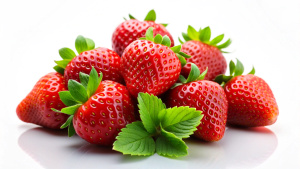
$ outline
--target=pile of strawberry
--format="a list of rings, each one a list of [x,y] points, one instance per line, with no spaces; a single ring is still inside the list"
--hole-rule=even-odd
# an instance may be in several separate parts
[[[39,80],[32,90],[18,106],[16,111],[18,116],[22,121],[39,125],[47,128],[56,129],[68,128],[69,137],[76,134],[85,140],[93,144],[112,146],[114,150],[133,155],[151,155],[155,153],[165,156],[182,156],[187,155],[187,147],[183,140],[191,135],[202,140],[211,142],[220,140],[224,136],[226,124],[240,127],[253,127],[270,125],[276,122],[279,113],[277,104],[271,89],[263,79],[254,75],[254,68],[249,74],[243,75],[244,67],[239,60],[235,63],[231,60],[229,65],[230,75],[224,75],[227,68],[227,62],[222,54],[224,49],[230,45],[230,39],[221,44],[225,34],[217,36],[211,40],[211,31],[209,27],[197,31],[189,25],[186,33],[182,33],[185,42],[180,39],[181,45],[175,46],[171,35],[166,28],[166,24],[155,23],[156,15],[152,9],[143,21],[139,21],[132,16],[117,27],[112,36],[112,50],[101,47],[96,48],[93,40],[79,35],[75,42],[75,47],[78,54],[68,48],[63,48],[58,51],[63,60],[56,61],[55,72],[48,73]]]

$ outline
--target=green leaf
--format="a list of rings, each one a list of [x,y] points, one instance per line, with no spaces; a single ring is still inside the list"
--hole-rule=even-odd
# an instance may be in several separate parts
[[[51,110],[58,113],[62,113],[62,112],[56,109],[52,108],[51,109]]]
[[[60,91],[59,94],[59,96],[62,102],[67,106],[71,106],[79,103],[72,97],[72,96],[69,91]]]
[[[169,48],[175,53],[179,53],[181,49],[181,45],[179,45]]]
[[[200,75],[200,71],[198,67],[193,63],[189,63],[191,64],[191,69],[186,82],[187,83],[195,81],[199,76]]]
[[[153,32],[154,27],[153,29],[153,27],[149,27],[146,32],[145,37],[146,35],[146,40],[153,41],[154,41]]]
[[[187,34],[190,39],[195,40],[199,40],[199,34],[193,27],[189,25],[187,30]]]
[[[74,80],[69,80],[68,83],[68,88],[70,92],[74,99],[76,99],[76,100],[81,102],[82,103],[86,102],[88,99],[87,91],[85,87],[81,84]]]
[[[74,115],[73,115],[69,116],[69,118],[67,120],[60,128],[63,129],[69,126],[71,124],[69,123],[73,123],[72,122]]]
[[[231,39],[229,39],[224,43],[222,44],[217,46],[218,49],[222,49],[228,47],[231,43]]]
[[[61,111],[63,113],[69,115],[74,115],[76,111],[77,111],[80,106],[82,106],[82,104],[77,104],[75,105],[63,108]]]
[[[242,63],[237,59],[237,62],[235,68],[234,76],[238,76],[243,74],[244,70],[244,67]]]
[[[144,20],[145,21],[155,21],[156,19],[156,14],[154,10],[152,10],[154,9],[150,10]]]
[[[199,77],[198,76],[197,80],[204,80],[205,77],[208,71],[208,66],[205,71],[201,73]]]
[[[189,41],[192,40],[186,33],[182,33],[182,35],[185,41]]]
[[[229,64],[230,75],[234,75],[233,74],[235,71],[235,65],[233,61],[231,60]]]
[[[223,74],[219,75],[214,79],[216,80],[213,80],[219,84],[222,84],[224,81],[225,83],[232,79],[233,76],[231,76],[221,75]]]
[[[183,85],[183,83],[176,83],[170,88],[172,89],[176,88],[178,86]]]
[[[185,143],[181,139],[177,137],[172,133],[168,132],[163,129],[161,131],[161,135],[157,138],[156,143],[156,153],[162,156],[173,157],[177,157],[189,155],[188,154],[187,150],[188,148]]]
[[[211,45],[214,46],[216,45],[223,40],[224,36],[224,34],[222,34],[216,37],[208,43]]]
[[[146,37],[140,37],[139,40],[147,40]]]
[[[205,42],[209,42],[210,40],[211,35],[211,31],[210,27],[206,27],[200,31],[200,33],[199,37],[200,41]]]
[[[191,56],[183,52],[179,52],[179,54],[186,58],[191,58]]]
[[[157,34],[154,39],[154,43],[159,44],[163,43],[162,42],[163,37],[159,34]]]
[[[73,123],[70,123],[68,129],[68,137],[71,137],[76,133],[74,128]]]
[[[176,54],[176,55],[180,61],[181,63],[181,67],[184,67],[185,66],[187,62],[185,58],[181,55],[177,53]]]
[[[178,37],[179,42],[182,44],[185,43]]]
[[[87,87],[87,91],[88,97],[91,97],[96,91],[97,90],[99,85],[98,80],[98,74],[94,67],[92,67],[92,69],[90,73],[89,79]]]
[[[71,60],[72,59],[63,59],[65,60],[55,61],[54,61],[57,65],[58,66],[62,68],[66,68],[66,67],[69,63]]]
[[[156,132],[156,130],[159,125],[158,113],[162,110],[166,108],[165,104],[162,101],[162,100],[157,97],[153,95],[150,95],[146,93],[139,93],[138,96],[138,106],[140,110],[139,111],[141,120],[147,131],[151,134],[157,133]]]
[[[100,76],[98,78],[98,86],[99,86],[102,80],[103,76],[102,72],[100,72]]]
[[[86,89],[88,84],[89,79],[89,75],[82,72],[79,73],[80,82]]]
[[[62,75],[64,75],[64,71],[65,69],[57,65],[53,67],[54,70]]]
[[[88,50],[91,50],[95,48],[95,44],[93,40],[89,38],[84,38],[86,39],[87,47]]]
[[[160,111],[158,117],[161,122],[161,127],[165,130],[172,133],[178,137],[179,138],[187,138],[197,130],[196,126],[197,127],[200,123],[200,119],[201,120],[203,116],[201,111],[197,111],[195,108],[191,108],[187,106],[183,107],[175,107],[167,109],[164,109]]]
[[[88,46],[87,43],[86,38],[84,38],[84,37],[80,35],[76,38],[75,43],[75,47],[79,55],[80,54],[83,52],[88,50]]]
[[[146,156],[153,155],[155,152],[155,143],[152,137],[151,136],[146,130],[143,125],[141,121],[137,121],[127,125],[126,127],[122,129],[118,136],[117,135],[116,140],[113,145],[113,150],[115,150],[123,153],[124,154],[137,155],[141,156]]]
[[[62,48],[60,49],[59,50],[59,55],[60,55],[62,59],[73,59],[76,55],[74,51],[68,48]]]
[[[128,20],[124,17],[123,18],[125,21]]]
[[[182,83],[186,83],[187,79],[183,76],[181,75],[180,74],[179,79]]]
[[[130,13],[129,16],[129,18],[131,19],[135,19],[137,18],[133,17]]]
[[[159,23],[165,27],[167,27],[169,25],[165,23]]]
[[[171,42],[170,38],[166,35],[164,36],[163,37],[161,44],[166,46],[169,47],[170,47],[171,43]]]
[[[252,70],[247,74],[253,74],[254,76],[255,72],[255,68],[253,66]]]

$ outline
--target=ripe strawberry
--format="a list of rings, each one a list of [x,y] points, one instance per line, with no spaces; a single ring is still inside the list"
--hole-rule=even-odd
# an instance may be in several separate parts
[[[242,75],[244,68],[241,62],[238,59],[236,66],[231,60],[230,65],[230,76],[221,75],[216,78],[216,81],[220,83],[225,82],[224,88],[228,101],[229,105],[228,116],[228,124],[246,127],[253,127],[270,125],[276,122],[279,112],[277,104],[274,96],[270,88],[266,82],[262,79],[254,75],[255,69],[253,68],[251,72],[246,75]]]
[[[134,115],[134,108],[129,94],[125,86],[113,81],[101,81],[102,77],[102,73],[100,73],[100,78],[98,78],[98,73],[93,67],[89,76],[81,72],[80,71],[81,83],[69,79],[68,86],[69,91],[60,92],[60,99],[68,106],[60,111],[66,114],[71,115],[67,121],[62,127],[63,128],[69,126],[69,136],[72,136],[76,132],[82,138],[91,143],[103,145],[111,145],[122,128],[135,120]]]
[[[65,83],[62,75],[53,71],[52,73],[49,73],[41,78],[39,80],[35,85],[31,92],[25,97],[17,107],[16,112],[20,120],[28,123],[32,123],[48,128],[59,129],[62,124],[68,119],[68,115],[63,114],[52,111],[51,108],[60,109],[66,107],[63,103],[59,98],[58,92],[66,90]]]
[[[177,83],[174,88],[168,91],[165,97],[165,102],[168,107],[174,107],[187,106],[195,108],[198,110],[202,111],[203,117],[200,124],[197,128],[198,129],[194,132],[194,136],[203,140],[208,141],[216,141],[221,140],[224,134],[227,118],[227,114],[228,104],[225,93],[222,87],[218,84],[214,82],[206,80],[203,80],[207,71],[207,70],[200,75],[200,71],[195,64],[191,63],[192,67],[192,72],[189,76],[187,80],[182,76],[180,77],[181,83]]]
[[[85,38],[79,35],[76,40],[75,45],[76,49],[79,54],[77,57],[75,54],[75,52],[68,48],[63,48],[59,50],[59,54],[64,59],[60,61],[54,61],[58,64],[53,68],[57,71],[63,74],[66,82],[71,79],[75,80],[79,82],[80,81],[79,76],[79,72],[83,72],[88,74],[93,66],[97,71],[103,73],[103,80],[110,80],[115,81],[120,83],[124,83],[123,79],[120,72],[120,57],[113,51],[109,49],[101,47],[94,49],[95,44],[91,39]]]
[[[180,52],[181,45],[170,48],[169,47],[171,43],[167,35],[163,37],[159,34],[153,38],[153,27],[150,27],[147,31],[146,36],[146,40],[137,40],[133,42],[128,46],[126,48],[121,58],[121,71],[129,91],[133,96],[137,97],[139,92],[144,92],[155,95],[160,95],[166,91],[175,83],[178,78],[180,74],[181,68],[181,64],[180,59],[182,59],[182,56],[189,57],[184,53]]]
[[[179,38],[179,40],[182,44],[182,48],[181,51],[186,53],[192,56],[191,58],[187,59],[187,62],[193,63],[197,65],[201,72],[208,68],[207,76],[206,74],[205,79],[208,80],[214,80],[217,75],[226,73],[227,65],[225,58],[222,54],[222,49],[226,48],[231,44],[231,40],[229,39],[224,43],[220,45],[217,44],[222,41],[224,37],[224,34],[220,35],[216,37],[210,41],[211,35],[211,31],[209,27],[202,29],[200,29],[198,33],[192,26],[188,26],[187,33],[181,33],[186,42],[182,42]],[[188,64],[182,68],[181,74],[186,77],[188,76],[192,65]]]
[[[162,36],[166,35],[170,38],[171,42],[171,47],[174,46],[174,41],[171,35],[166,29],[167,24],[161,24],[155,23],[156,18],[156,14],[154,10],[151,10],[147,15],[144,21],[140,21],[129,15],[130,19],[123,22],[117,27],[113,34],[112,39],[112,49],[121,56],[122,56],[124,49],[132,42],[139,39],[141,37],[145,37],[146,32],[149,27],[153,27],[155,28],[153,31],[154,35],[161,34]]]

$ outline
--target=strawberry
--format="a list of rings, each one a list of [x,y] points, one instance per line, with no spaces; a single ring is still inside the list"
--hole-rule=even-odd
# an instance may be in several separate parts
[[[68,48],[63,48],[59,50],[59,54],[64,59],[60,61],[54,61],[58,64],[53,68],[57,71],[63,74],[66,82],[71,79],[75,80],[79,82],[80,81],[79,76],[79,72],[83,72],[88,74],[93,66],[97,71],[103,73],[103,80],[110,80],[115,81],[120,83],[124,83],[123,79],[120,72],[120,57],[113,51],[109,49],[101,47],[94,49],[95,44],[91,39],[85,38],[82,36],[78,36],[75,42],[76,51],[80,54],[76,56],[75,52]]]
[[[155,27],[154,31],[153,29],[154,35],[159,34],[163,35],[162,36],[166,35],[170,38],[171,42],[171,47],[174,46],[174,41],[171,35],[167,30],[166,28],[167,24],[161,24],[155,23],[156,18],[156,14],[154,10],[151,10],[147,15],[144,21],[139,21],[129,14],[130,20],[126,20],[119,25],[115,30],[112,37],[112,49],[121,56],[122,56],[124,49],[132,42],[140,38],[141,37],[145,37],[146,30],[150,27]]]
[[[215,79],[219,83],[225,83],[224,87],[226,96],[227,96],[229,106],[228,115],[228,124],[233,125],[245,127],[252,127],[265,126],[270,125],[276,122],[279,112],[277,104],[274,96],[268,84],[261,78],[254,75],[255,69],[253,68],[251,72],[247,75],[243,75],[244,68],[241,62],[238,59],[236,66],[232,60],[230,63],[230,76],[220,75]]]
[[[16,112],[20,120],[24,121],[24,122],[36,124],[48,128],[55,129],[59,129],[62,124],[68,119],[68,115],[63,114],[52,111],[51,108],[60,109],[66,107],[63,103],[59,98],[59,92],[66,90],[65,83],[62,75],[55,72],[51,72],[39,79],[39,80],[35,85],[31,92],[25,97],[17,107]]]
[[[218,84],[214,82],[206,80],[203,80],[208,70],[204,71],[200,76],[200,72],[198,68],[195,64],[191,63],[192,67],[191,72],[187,80],[183,76],[179,77],[182,83],[175,83],[174,88],[168,91],[165,97],[165,102],[168,107],[174,107],[187,106],[195,108],[198,110],[202,111],[203,117],[200,124],[197,128],[198,129],[194,132],[194,136],[203,140],[208,141],[217,141],[221,139],[224,135],[227,118],[228,101],[227,101],[225,93],[222,87]]]
[[[181,63],[180,59],[184,60],[183,56],[186,57],[190,57],[184,53],[180,51],[181,45],[169,48],[171,42],[168,36],[162,37],[159,33],[153,38],[153,27],[150,27],[147,31],[145,40],[137,40],[133,42],[128,46],[126,48],[121,58],[121,71],[129,91],[133,96],[137,97],[139,92],[144,92],[155,95],[159,95],[163,93],[169,89],[176,81],[180,75],[181,67]]]
[[[205,77],[206,80],[214,80],[217,75],[225,73],[227,68],[227,63],[222,53],[222,49],[226,48],[231,44],[231,40],[229,39],[223,44],[218,45],[218,43],[222,41],[224,37],[224,34],[220,35],[216,37],[210,41],[211,36],[211,32],[210,27],[200,29],[198,33],[192,26],[188,26],[187,33],[181,33],[186,42],[179,40],[182,44],[182,48],[181,51],[193,56],[186,61],[196,64],[202,73],[208,66],[208,71]],[[188,76],[192,65],[188,64],[182,68],[181,74],[186,77]]]
[[[98,74],[93,66],[90,75],[80,72],[80,76],[81,84],[74,80],[69,80],[68,85],[69,91],[60,92],[60,98],[68,107],[56,111],[70,115],[66,123],[62,125],[61,129],[69,126],[69,137],[76,133],[82,138],[90,143],[104,145],[112,145],[121,128],[125,127],[129,123],[133,122],[135,120],[134,115],[134,108],[129,94],[125,86],[116,82],[107,80],[101,82],[102,77],[102,73],[100,73],[100,78],[98,78]]]

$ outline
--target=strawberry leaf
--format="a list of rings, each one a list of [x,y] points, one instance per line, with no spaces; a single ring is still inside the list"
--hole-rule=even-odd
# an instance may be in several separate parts
[[[174,134],[167,131],[165,131],[162,127],[161,131],[161,135],[157,138],[156,143],[156,153],[162,156],[173,157],[175,157],[184,156],[188,154],[187,150],[188,148],[184,142],[179,138],[174,135]]]
[[[82,104],[77,104],[75,105],[63,108],[61,111],[63,113],[69,115],[74,115],[75,113]]]
[[[76,99],[76,100],[81,102],[82,103],[86,102],[88,99],[87,91],[85,87],[81,84],[74,80],[69,80],[68,84],[68,88],[70,92],[74,99]]]
[[[247,74],[253,74],[254,76],[255,72],[255,68],[253,66],[252,70]]]
[[[71,137],[76,133],[72,122],[69,124],[68,131],[68,137]]]
[[[146,35],[146,40],[153,41],[154,41],[153,32],[154,27],[153,29],[153,27],[149,27],[146,32],[145,37]]]
[[[160,23],[162,26],[167,27],[169,25],[165,23]]]
[[[62,68],[66,68],[66,67],[71,60],[72,59],[63,59],[65,60],[55,61],[54,61],[57,65],[58,66]]]
[[[62,75],[64,75],[64,71],[65,69],[57,65],[53,67],[54,70]]]
[[[141,121],[137,121],[127,125],[126,127],[122,129],[118,136],[117,135],[116,140],[113,145],[113,150],[115,150],[123,153],[124,154],[136,155],[145,156],[153,155],[155,152],[155,143],[151,135],[146,130],[143,125]]]
[[[189,34],[183,33],[182,34],[182,35],[185,41],[188,41],[193,40],[187,35]]]
[[[86,40],[83,36],[79,35],[76,39],[75,43],[75,47],[79,55],[80,54],[83,52],[88,50],[88,45]]]
[[[60,55],[62,59],[73,59],[76,55],[74,51],[68,48],[62,48],[60,49],[59,50],[59,55]]]
[[[243,74],[244,70],[244,67],[242,63],[237,59],[237,64],[236,62],[235,69],[234,76],[238,76]]]
[[[150,10],[144,20],[145,21],[155,21],[156,19],[156,14],[154,10],[152,10],[154,9]]]
[[[229,64],[230,75],[234,75],[233,74],[235,71],[235,65],[233,61],[231,60]]]
[[[157,34],[154,39],[154,43],[159,44],[163,43],[162,42],[162,38],[163,39],[161,35],[159,34]]]
[[[60,91],[59,94],[59,96],[62,102],[67,106],[71,106],[79,103],[72,97],[72,96],[69,91]]]
[[[181,55],[177,53],[176,54],[176,55],[180,61],[181,63],[181,67],[184,67],[185,66],[187,62],[185,58]]]
[[[95,48],[95,44],[93,40],[89,38],[85,38],[87,45],[87,50],[91,50]]]
[[[216,37],[212,40],[209,42],[209,46],[210,45],[214,46],[223,40],[224,36],[224,34],[222,34]]]
[[[133,17],[130,13],[129,16],[129,18],[131,19],[135,19],[137,18]]]
[[[80,72],[79,75],[80,82],[86,89],[88,84],[89,79],[89,75],[82,72]]]
[[[170,38],[166,35],[164,36],[163,37],[161,44],[166,46],[169,47],[170,47],[171,43],[171,42]]]
[[[217,48],[221,50],[222,49],[228,47],[231,43],[231,39],[229,39],[224,43],[222,44],[217,46]]]
[[[200,41],[205,42],[209,42],[211,35],[211,31],[210,27],[205,27],[203,30],[202,28],[200,32],[199,35],[200,33],[199,37]]]
[[[179,53],[181,49],[181,45],[179,45],[169,48],[175,53]]]
[[[185,83],[193,82],[194,81],[199,77],[200,73],[200,71],[198,67],[193,63],[188,63],[191,64],[191,69],[186,82]]]
[[[193,27],[189,25],[187,30],[187,34],[190,39],[195,40],[199,40],[199,34],[195,29],[194,27],[193,29]]]
[[[94,67],[92,67],[92,69],[90,73],[89,80],[87,86],[87,93],[88,97],[90,97],[95,93],[98,88],[99,85],[98,80],[98,74]]]
[[[196,127],[200,124],[200,120],[201,120],[203,116],[201,111],[198,111],[194,108],[190,108],[187,106],[183,107],[175,107],[161,110],[159,113],[158,117],[161,123],[161,127],[165,130],[174,134],[176,137],[181,138],[187,138],[197,129]]]
[[[60,128],[63,129],[69,126],[70,124],[71,122],[72,124],[73,116],[75,115],[73,115],[69,116],[69,118],[67,120]]]
[[[156,133],[157,129],[158,126],[159,128],[159,124],[158,113],[162,110],[166,108],[165,104],[162,101],[162,100],[157,97],[153,95],[150,95],[146,93],[139,93],[138,96],[138,105],[139,109],[140,117],[145,128],[150,134],[152,134]]]

